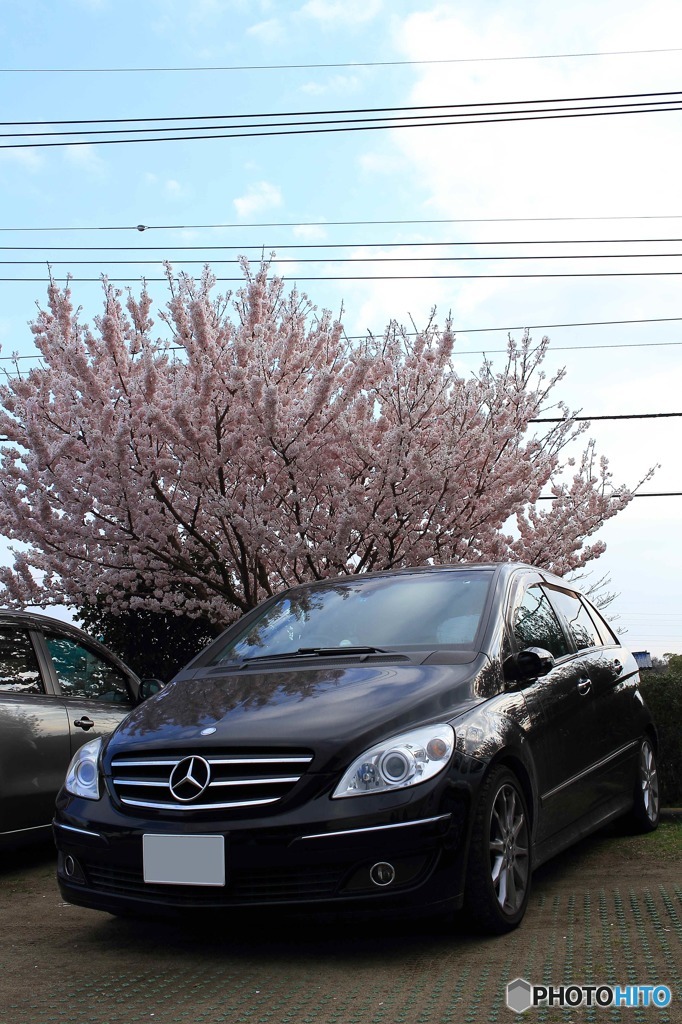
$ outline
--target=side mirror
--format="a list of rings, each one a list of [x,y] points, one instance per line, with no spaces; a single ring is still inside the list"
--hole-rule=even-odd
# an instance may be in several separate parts
[[[555,667],[555,660],[552,654],[545,649],[537,647],[529,647],[507,659],[504,663],[504,673],[507,680],[513,682],[527,682],[546,675]]]
[[[153,678],[149,678],[141,681],[141,682],[138,692],[138,702],[142,702],[160,691],[165,685],[163,681]]]

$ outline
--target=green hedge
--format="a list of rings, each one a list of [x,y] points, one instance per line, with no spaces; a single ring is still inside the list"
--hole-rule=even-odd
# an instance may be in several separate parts
[[[670,659],[668,671],[664,673],[654,672],[642,672],[641,677],[641,691],[657,726],[659,737],[659,775],[661,787],[661,806],[666,807],[682,807],[682,656],[675,656]]]

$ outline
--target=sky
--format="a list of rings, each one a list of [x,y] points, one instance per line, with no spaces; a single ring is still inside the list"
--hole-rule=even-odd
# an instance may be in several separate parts
[[[682,200],[679,195],[682,110],[258,137],[100,144],[90,136],[29,135],[72,128],[43,122],[116,119],[129,140],[132,119],[256,115],[456,104],[493,104],[673,92],[680,87],[682,8],[676,0],[576,0],[569,4],[467,0],[429,4],[383,0],[0,0],[0,86],[5,122],[0,140],[0,368],[17,352],[27,370],[35,353],[28,323],[45,299],[48,262],[57,278],[72,273],[74,298],[89,318],[100,310],[102,273],[134,287],[144,273],[158,309],[167,301],[160,260],[193,272],[209,260],[219,278],[238,278],[235,257],[275,253],[275,269],[304,290],[318,307],[341,310],[348,334],[382,331],[390,319],[423,325],[435,305],[440,324],[451,313],[457,333],[456,366],[464,376],[476,371],[484,356],[501,361],[508,333],[551,338],[545,371],[567,370],[554,395],[585,416],[606,416],[682,412],[682,323],[678,289],[682,270]],[[655,653],[682,652],[682,546],[678,537],[682,497],[638,497],[597,535],[608,545],[590,579],[607,574],[617,598],[609,608],[630,647]],[[634,487],[656,465],[643,493],[682,492],[681,418],[593,421],[587,435],[609,459],[615,483]],[[357,262],[369,257],[402,257],[395,263]],[[218,134],[215,121],[203,120],[204,134]],[[0,559],[9,562],[7,543],[0,539]],[[158,136],[181,135],[175,124]]]

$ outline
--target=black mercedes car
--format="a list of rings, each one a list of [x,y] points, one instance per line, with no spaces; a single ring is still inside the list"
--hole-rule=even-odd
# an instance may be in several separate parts
[[[594,607],[565,581],[529,566],[466,564],[337,578],[288,590],[251,611],[204,650],[166,688],[133,711],[109,739],[88,742],[77,751],[58,799],[55,823],[59,886],[67,902],[120,914],[283,905],[304,908],[437,912],[464,907],[477,925],[493,933],[509,930],[524,917],[534,867],[617,816],[627,815],[640,830],[655,829],[659,815],[655,728],[639,691],[637,665]]]

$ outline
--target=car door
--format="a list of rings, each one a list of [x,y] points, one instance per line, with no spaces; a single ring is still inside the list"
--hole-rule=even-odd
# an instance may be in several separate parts
[[[41,671],[39,657],[34,642],[36,635],[26,625],[0,625],[0,833],[18,832],[49,825],[53,817],[55,797],[62,783],[70,757],[70,733],[68,715],[60,697],[53,692],[49,678]]]
[[[627,652],[620,647],[608,627],[577,593],[551,588],[549,592],[554,605],[564,617],[585,667],[585,674],[590,680],[594,721],[594,741],[591,748],[590,783],[594,803],[606,802],[611,794],[622,794],[623,786],[631,784],[634,749],[639,739],[638,725],[639,717],[636,702],[636,668]],[[612,642],[604,644],[604,638]]]
[[[517,595],[511,616],[511,631],[518,651],[531,647],[543,648],[553,655],[556,665],[548,674],[524,686],[523,693],[534,724],[529,736],[537,776],[539,808],[536,836],[538,841],[546,840],[584,815],[589,808],[591,800],[586,774],[592,760],[594,721],[592,699],[583,662],[540,581],[525,584]]]
[[[84,743],[96,737],[109,735],[135,705],[130,679],[122,669],[93,646],[67,633],[45,630],[43,636],[54,677],[70,726],[71,756]]]

